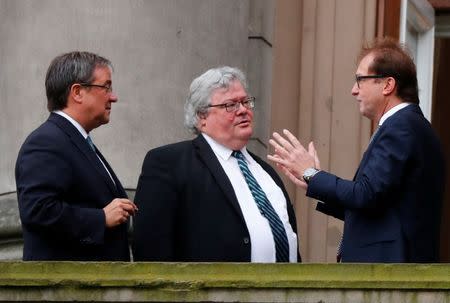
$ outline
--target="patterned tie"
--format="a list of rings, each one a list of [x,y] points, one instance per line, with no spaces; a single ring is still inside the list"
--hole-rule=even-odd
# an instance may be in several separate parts
[[[95,147],[92,140],[89,135],[88,135],[86,139],[89,145],[94,152],[96,152]]]
[[[285,229],[278,215],[272,206],[266,195],[250,171],[242,153],[239,151],[233,151],[232,155],[237,159],[239,166],[249,188],[261,214],[268,220],[274,238],[276,253],[276,262],[289,262],[289,245]]]
[[[342,258],[342,247],[343,237],[343,233],[338,244],[336,256],[336,259],[337,263],[340,263]]]

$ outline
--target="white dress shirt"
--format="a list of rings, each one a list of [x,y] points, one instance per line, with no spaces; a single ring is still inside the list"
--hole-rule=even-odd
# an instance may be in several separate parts
[[[249,232],[251,244],[251,262],[276,262],[275,244],[270,226],[268,220],[261,214],[242,173],[238,164],[237,159],[232,156],[233,151],[220,144],[206,134],[202,134],[211,147],[230,181],[235,192]],[[265,193],[268,199],[281,220],[285,228],[289,244],[289,262],[297,262],[297,237],[293,230],[289,221],[285,197],[281,189],[270,176],[250,155],[245,147],[241,150],[247,162],[249,169]]]
[[[386,119],[393,115],[398,111],[402,109],[411,104],[412,103],[405,102],[403,102],[395,106],[388,111],[380,118],[379,125],[380,126],[383,124]]]

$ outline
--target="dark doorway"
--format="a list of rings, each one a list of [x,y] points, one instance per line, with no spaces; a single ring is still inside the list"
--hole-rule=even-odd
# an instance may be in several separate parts
[[[450,117],[450,87],[449,83],[450,59],[450,38],[437,38],[435,41],[434,68],[433,98],[432,123],[433,127],[437,132],[440,138],[446,160],[446,168],[447,174],[444,197],[444,202],[442,211],[441,232],[441,262],[450,263]]]

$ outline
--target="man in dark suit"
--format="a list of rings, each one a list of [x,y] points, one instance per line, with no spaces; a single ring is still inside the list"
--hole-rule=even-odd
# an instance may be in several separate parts
[[[112,67],[110,61],[95,54],[84,52],[73,52],[56,57],[49,66],[45,81],[50,117],[27,137],[20,150],[16,164],[16,180],[20,217],[22,224],[24,244],[23,260],[41,260],[130,261],[127,234],[127,223],[129,216],[134,214],[136,207],[127,197],[125,192],[114,172],[88,135],[91,130],[109,122],[112,103],[117,102],[117,97],[112,91],[111,71]]]
[[[360,62],[356,72],[356,81],[352,89],[352,94],[357,99],[361,113],[379,126],[371,140],[353,180],[344,180],[320,169],[318,158],[312,143],[307,151],[289,131],[284,130],[287,140],[276,133],[270,142],[275,148],[275,156],[268,157],[277,163],[293,182],[307,190],[307,196],[320,200],[317,206],[317,210],[344,220],[344,233],[338,257],[342,257],[342,262],[438,262],[439,235],[443,188],[444,184],[443,157],[439,141],[419,107],[418,89],[415,65],[411,58],[399,44],[390,39],[381,39],[363,49],[360,56]]]
[[[185,126],[198,135],[194,140],[176,143],[150,150],[145,158],[138,184],[135,200],[140,210],[134,220],[133,252],[136,261],[197,261],[264,262],[299,262],[294,211],[281,179],[269,165],[247,150],[246,146],[252,134],[254,98],[248,95],[245,77],[240,70],[228,67],[222,67],[209,70],[194,80],[190,87],[190,93],[185,105]]]

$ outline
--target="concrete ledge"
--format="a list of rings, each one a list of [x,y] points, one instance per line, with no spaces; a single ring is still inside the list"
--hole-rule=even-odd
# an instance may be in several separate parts
[[[450,264],[278,264],[181,263],[87,263],[65,262],[0,262],[0,301],[48,301],[58,302],[77,301],[120,302],[397,302],[450,302]]]

